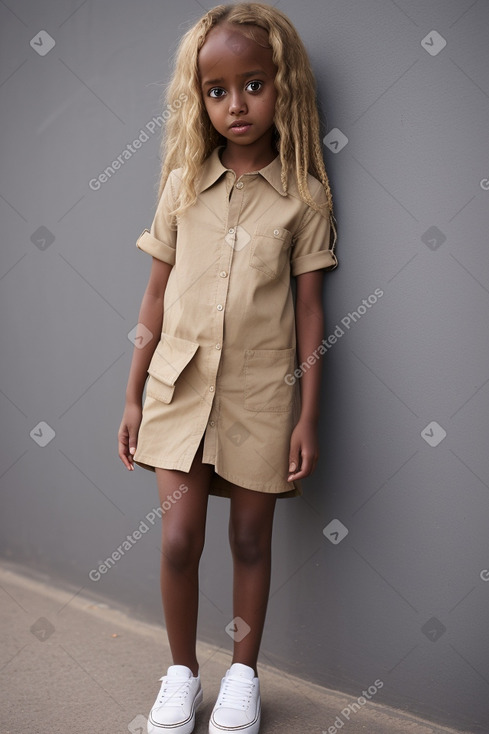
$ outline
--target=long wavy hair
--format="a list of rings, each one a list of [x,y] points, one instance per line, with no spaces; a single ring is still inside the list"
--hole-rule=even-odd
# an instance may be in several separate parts
[[[272,59],[277,69],[274,83],[277,91],[274,122],[274,142],[280,157],[282,169],[281,178],[283,187],[286,192],[289,172],[294,167],[298,191],[302,200],[315,210],[330,218],[334,246],[337,236],[331,191],[322,156],[319,117],[316,99],[316,84],[306,50],[296,30],[286,15],[274,7],[258,3],[239,3],[232,5],[219,5],[211,9],[182,37],[176,53],[173,74],[164,96],[165,109],[170,111],[161,143],[162,166],[158,194],[158,201],[172,169],[183,168],[177,207],[173,213],[177,217],[196,201],[196,184],[202,164],[217,146],[227,142],[213,127],[204,105],[198,69],[198,55],[211,29],[223,23],[239,26],[240,32],[263,45],[262,41],[253,32],[256,27],[263,29],[268,33],[268,47],[272,49]],[[307,183],[308,172],[323,184],[327,199],[325,207],[320,208],[312,198]]]

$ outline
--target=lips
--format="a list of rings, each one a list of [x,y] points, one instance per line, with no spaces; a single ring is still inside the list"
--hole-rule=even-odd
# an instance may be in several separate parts
[[[240,128],[250,126],[251,123],[248,122],[244,120],[240,120],[236,121],[229,127],[234,128],[238,127]]]

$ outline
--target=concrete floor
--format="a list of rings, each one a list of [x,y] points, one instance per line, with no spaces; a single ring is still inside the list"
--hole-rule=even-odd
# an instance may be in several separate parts
[[[146,718],[160,685],[158,680],[171,662],[164,629],[138,621],[105,604],[77,596],[9,563],[0,566],[0,620],[3,641],[0,653],[0,686],[3,701],[0,711],[0,734],[146,734]],[[259,668],[263,710],[260,734],[335,734],[340,731],[344,734],[446,734],[454,730],[436,726],[370,701],[347,720],[341,713],[354,699],[343,694],[311,684],[261,664]],[[219,649],[200,643],[199,656],[205,704],[198,711],[195,734],[208,732],[208,722],[219,688],[220,680],[230,663],[230,655]]]

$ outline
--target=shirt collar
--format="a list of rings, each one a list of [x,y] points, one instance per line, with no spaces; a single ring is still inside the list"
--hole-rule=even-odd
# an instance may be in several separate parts
[[[219,153],[225,146],[218,146],[213,151],[203,164],[203,168],[199,183],[197,185],[197,195],[214,184],[224,173],[230,169],[225,168],[220,159]],[[273,188],[282,196],[287,196],[287,194],[283,189],[281,178],[281,168],[280,155],[277,155],[275,159],[265,167],[256,172],[268,181]]]

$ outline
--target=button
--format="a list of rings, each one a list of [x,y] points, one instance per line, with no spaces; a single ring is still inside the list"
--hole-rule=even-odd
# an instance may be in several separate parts
[[[217,310],[222,311],[223,309],[223,308],[222,304],[218,304],[217,306]]]
[[[213,420],[211,420],[209,424],[212,427],[216,426],[215,425],[215,421]]]
[[[276,236],[279,236],[280,233],[278,229],[275,229],[273,233],[275,237]]]
[[[210,386],[209,389],[210,392],[214,392],[214,388],[215,390],[214,386]]]
[[[229,234],[233,234],[235,233],[235,229],[233,228],[229,228],[228,232]]]
[[[224,270],[220,272],[220,277],[224,278],[227,277],[228,273]]]
[[[242,189],[244,185],[243,182],[239,182],[236,184],[236,188],[238,189]]]
[[[219,350],[221,349],[221,344],[219,343],[218,342],[215,346],[216,349]]]

